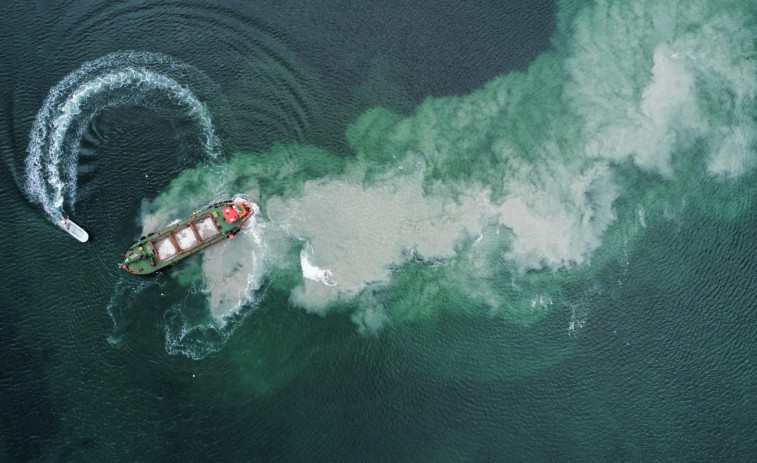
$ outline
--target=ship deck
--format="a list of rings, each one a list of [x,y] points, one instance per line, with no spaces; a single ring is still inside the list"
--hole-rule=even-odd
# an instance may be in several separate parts
[[[130,247],[124,256],[125,260],[120,267],[134,274],[148,274],[165,268],[220,241],[233,236],[253,213],[252,207],[245,204],[248,214],[231,223],[224,219],[223,210],[233,203],[229,201],[216,204],[193,215],[177,223],[144,237]]]

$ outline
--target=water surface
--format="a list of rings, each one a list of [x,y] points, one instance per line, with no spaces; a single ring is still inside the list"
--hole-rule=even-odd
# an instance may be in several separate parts
[[[757,131],[757,9],[749,2],[605,2],[462,3],[458,2],[282,2],[256,5],[201,2],[42,4],[9,3],[2,6],[2,136],[3,280],[0,459],[10,461],[194,460],[251,461],[565,461],[750,460],[757,453],[755,395],[755,171]],[[259,203],[261,211],[246,232],[157,276],[139,279],[117,268],[123,252],[141,235],[234,194]],[[70,217],[89,231],[91,242],[81,245],[53,225],[59,217]]]

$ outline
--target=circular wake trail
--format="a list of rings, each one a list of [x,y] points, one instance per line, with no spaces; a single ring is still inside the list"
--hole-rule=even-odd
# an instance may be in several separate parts
[[[208,158],[216,158],[221,148],[220,141],[215,134],[210,113],[206,106],[186,84],[179,83],[188,75],[205,81],[197,70],[166,55],[142,52],[117,52],[84,64],[52,88],[37,115],[31,132],[26,163],[26,192],[32,201],[40,203],[51,220],[56,222],[63,218],[63,206],[66,199],[72,207],[76,197],[78,153],[79,142],[88,123],[103,109],[115,106],[143,103],[145,96],[157,92],[162,94],[194,120],[199,130],[205,154]]]

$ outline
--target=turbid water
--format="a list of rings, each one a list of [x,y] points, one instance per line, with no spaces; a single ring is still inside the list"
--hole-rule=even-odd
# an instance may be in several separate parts
[[[0,461],[752,461],[757,453],[757,321],[757,100],[757,6],[747,1],[543,2],[481,4],[453,2],[303,2],[223,6],[210,2],[100,2],[70,5],[8,2],[0,6],[2,118],[2,257]],[[139,237],[211,203],[237,195],[254,200],[261,209],[243,233],[156,276],[137,278],[117,268],[124,251]],[[79,244],[54,224],[68,216],[87,229],[91,241]]]

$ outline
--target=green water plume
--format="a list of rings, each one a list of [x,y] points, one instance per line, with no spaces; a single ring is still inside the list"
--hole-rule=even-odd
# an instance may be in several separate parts
[[[500,317],[515,326],[529,326],[574,303],[566,295],[566,287],[589,283],[610,263],[620,263],[658,222],[680,220],[692,203],[706,204],[716,213],[736,217],[754,203],[754,186],[739,190],[743,199],[734,201],[734,193],[753,172],[757,134],[757,50],[754,38],[757,22],[755,7],[734,2],[715,7],[706,2],[626,2],[606,0],[586,5],[562,2],[554,50],[544,53],[524,72],[515,72],[496,78],[471,94],[428,99],[407,117],[378,106],[363,113],[345,132],[354,156],[342,157],[309,145],[279,145],[264,153],[234,153],[222,167],[199,166],[180,175],[161,196],[144,204],[144,226],[165,220],[179,204],[200,203],[241,192],[259,201],[263,210],[255,233],[229,244],[240,257],[225,262],[239,267],[251,254],[237,252],[245,246],[252,250],[257,268],[242,295],[253,293],[269,280],[274,290],[289,293],[289,302],[313,313],[346,312],[363,333],[375,333],[390,325],[436,321],[442,316]],[[182,271],[181,278],[210,295],[220,283],[205,267],[212,255],[204,255],[203,265]],[[210,307],[217,321],[240,306]],[[571,319],[570,330],[584,322]]]

